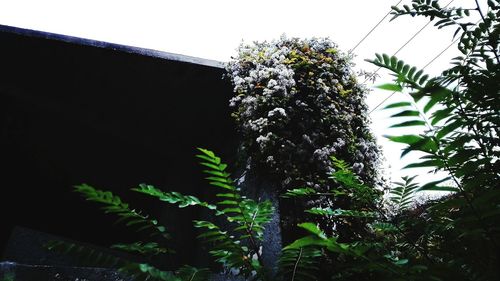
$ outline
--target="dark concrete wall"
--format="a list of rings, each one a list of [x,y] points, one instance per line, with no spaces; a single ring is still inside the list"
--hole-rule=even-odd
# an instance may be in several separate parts
[[[223,70],[208,63],[204,65],[173,55],[174,59],[166,59],[154,53],[140,54],[130,49],[114,50],[102,44],[81,44],[37,33],[12,32],[3,27],[0,32],[0,250],[4,245],[13,225],[20,225],[77,240],[103,245],[142,238],[123,227],[112,225],[113,217],[101,215],[95,204],[83,201],[80,196],[71,192],[72,186],[83,182],[121,194],[134,206],[138,206],[159,217],[168,224],[175,239],[172,244],[179,253],[174,263],[197,263],[199,247],[190,220],[198,218],[199,210],[178,210],[141,195],[127,191],[142,182],[173,190],[194,194],[206,198],[209,187],[205,184],[194,156],[196,146],[209,147],[223,156],[227,161],[232,163],[236,146],[236,134],[227,104],[232,92],[229,82],[222,80]]]

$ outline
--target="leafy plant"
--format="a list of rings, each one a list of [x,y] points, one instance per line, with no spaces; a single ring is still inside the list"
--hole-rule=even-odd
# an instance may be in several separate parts
[[[368,276],[372,278],[384,278],[388,280],[400,278],[403,274],[407,274],[406,269],[402,268],[404,264],[401,258],[393,254],[384,242],[385,237],[380,233],[391,234],[401,231],[385,214],[381,206],[381,198],[376,190],[363,184],[345,162],[332,156],[332,166],[337,169],[330,174],[330,179],[340,184],[336,193],[322,194],[307,192],[299,192],[295,189],[292,193],[295,197],[304,196],[347,197],[351,198],[352,209],[348,209],[324,207],[314,207],[304,212],[325,217],[337,224],[362,225],[365,230],[364,232],[358,232],[355,238],[346,239],[342,231],[334,230],[333,235],[329,235],[315,223],[311,222],[302,223],[297,226],[307,231],[308,235],[298,239],[283,249],[283,257],[287,262],[282,264],[284,272],[288,273],[287,280],[325,280],[329,274],[320,271],[321,266],[334,267],[335,279],[362,280]],[[308,255],[299,255],[307,250]],[[293,261],[298,265],[304,264],[309,266],[296,266]],[[339,274],[340,269],[343,273]]]
[[[443,280],[493,280],[500,275],[495,264],[500,262],[499,252],[500,233],[498,227],[500,220],[499,207],[500,151],[499,133],[500,123],[500,77],[500,62],[498,54],[500,5],[498,1],[492,0],[487,1],[487,12],[475,1],[476,7],[467,9],[459,7],[442,8],[438,1],[413,0],[411,6],[393,7],[394,18],[406,15],[429,17],[440,28],[454,26],[459,50],[464,55],[452,59],[452,67],[444,71],[439,76],[431,78],[422,71],[408,65],[398,58],[378,54],[372,63],[388,70],[395,76],[394,82],[380,86],[380,88],[400,92],[409,92],[409,101],[394,103],[385,107],[400,111],[392,118],[406,117],[411,120],[392,125],[396,127],[425,126],[425,130],[421,134],[388,136],[391,141],[407,144],[402,156],[414,151],[422,153],[419,162],[409,164],[406,168],[428,167],[433,171],[445,172],[447,176],[419,187],[407,179],[391,191],[390,198],[402,208],[396,218],[413,243],[413,247],[405,247],[404,252],[411,257],[410,263],[423,262],[427,268],[427,274]],[[417,191],[451,191],[447,196],[410,207],[411,197]],[[482,18],[477,22],[469,21],[473,12]]]
[[[197,220],[193,221],[194,227],[203,230],[198,238],[203,240],[210,248],[209,252],[226,270],[235,270],[247,278],[265,280],[268,276],[262,260],[262,243],[265,224],[269,222],[273,211],[270,201],[258,202],[243,195],[239,187],[237,187],[227,171],[227,165],[211,151],[199,148],[200,154],[195,156],[201,160],[200,164],[205,168],[204,172],[210,185],[220,191],[216,195],[218,201],[213,204],[201,200],[194,196],[182,194],[178,192],[167,192],[150,185],[142,184],[132,190],[136,192],[148,195],[170,204],[183,208],[194,206],[202,207],[212,211],[215,216],[223,218],[226,222],[225,227],[220,227],[216,222]],[[129,244],[114,244],[111,248],[145,256],[150,256],[174,253],[169,248],[164,246],[170,237],[165,228],[155,220],[132,208],[119,197],[108,191],[103,191],[84,184],[75,187],[75,191],[82,194],[87,200],[97,202],[104,205],[102,208],[105,212],[117,215],[120,221],[131,227],[135,227],[137,231],[149,231],[154,239],[162,238],[161,244],[156,241],[141,241]],[[71,254],[105,266],[119,267],[121,271],[131,276],[137,280],[207,280],[210,273],[208,269],[199,269],[186,265],[175,271],[163,271],[150,264],[129,262],[98,251],[74,244],[55,241],[46,246],[51,249],[67,254]]]
[[[402,211],[406,210],[411,207],[411,204],[413,201],[415,193],[419,190],[419,185],[413,182],[416,176],[412,177],[404,177],[402,178],[404,182],[394,182],[395,186],[390,190],[390,195],[389,199],[396,207],[397,211]]]

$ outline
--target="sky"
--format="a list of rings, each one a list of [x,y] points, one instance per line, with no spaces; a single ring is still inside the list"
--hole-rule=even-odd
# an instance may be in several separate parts
[[[224,62],[236,55],[236,49],[242,41],[247,42],[278,39],[283,33],[290,37],[328,37],[339,45],[340,50],[351,50],[390,10],[390,6],[398,4],[399,0],[304,0],[254,0],[250,1],[232,0],[211,1],[191,0],[174,1],[162,0],[20,0],[0,0],[0,24],[121,44],[216,60]],[[390,15],[355,50],[355,70],[374,71],[377,67],[363,60],[375,58],[375,53],[386,53],[391,55],[427,23],[428,19],[403,17],[389,23]],[[371,113],[371,127],[384,151],[386,172],[393,181],[404,175],[421,174],[420,182],[428,182],[443,175],[428,175],[424,169],[400,170],[407,164],[416,160],[417,155],[410,155],[400,159],[400,151],[404,146],[390,142],[382,136],[419,132],[415,129],[405,130],[388,128],[396,122],[388,118],[393,112],[379,109],[389,103],[409,99],[405,94],[397,93]],[[452,43],[453,28],[439,30],[430,24],[396,55],[409,64],[421,68]],[[450,59],[460,53],[452,46],[426,69],[426,74],[435,75],[448,67]],[[366,99],[371,110],[377,107],[391,92],[373,89]],[[386,71],[379,71],[380,76],[374,84],[367,82],[370,87],[390,82],[391,78]],[[449,5],[472,8],[475,2],[471,0],[455,0]],[[442,7],[452,0],[440,0]],[[410,0],[403,0],[400,5],[409,4]]]

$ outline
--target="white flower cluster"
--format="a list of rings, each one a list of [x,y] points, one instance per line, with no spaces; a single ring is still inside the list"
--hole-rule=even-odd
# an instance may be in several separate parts
[[[254,167],[260,167],[279,179],[286,189],[289,185],[313,183],[324,176],[325,172],[332,171],[329,156],[333,155],[350,163],[355,171],[363,180],[374,183],[377,176],[375,169],[378,159],[379,151],[367,126],[368,122],[364,100],[366,89],[358,84],[351,70],[350,58],[339,51],[334,43],[326,38],[315,38],[308,40],[282,37],[275,41],[240,45],[238,55],[227,66],[227,72],[233,83],[235,95],[230,101],[230,106],[235,109],[234,115],[244,140],[243,146],[250,157]]]

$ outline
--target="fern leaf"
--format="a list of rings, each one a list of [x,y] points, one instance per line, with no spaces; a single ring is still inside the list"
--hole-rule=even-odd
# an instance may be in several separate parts
[[[142,255],[154,255],[170,253],[174,253],[174,251],[166,248],[161,247],[158,243],[154,242],[142,243],[144,242],[134,242],[136,243],[126,244],[115,244],[111,246],[111,248],[120,250],[132,253],[138,253]]]
[[[274,210],[270,201],[266,201],[258,203],[251,199],[248,199],[241,195],[239,189],[234,185],[234,181],[231,179],[230,174],[226,172],[227,164],[223,163],[219,157],[212,151],[201,148],[197,148],[202,154],[196,156],[203,160],[200,164],[211,169],[203,171],[208,175],[207,179],[212,186],[224,189],[224,193],[218,193],[216,196],[222,200],[216,203],[220,210],[219,214],[225,215],[228,221],[239,225],[233,230],[241,232],[246,236],[251,236],[258,240],[262,240],[264,225],[271,220],[271,216]]]
[[[336,170],[330,174],[329,178],[335,180],[344,187],[352,191],[351,195],[361,202],[370,205],[378,198],[378,193],[376,189],[364,185],[358,177],[352,170],[346,162],[335,157],[331,156],[332,165]]]
[[[404,177],[402,178],[404,182],[394,182],[395,186],[390,190],[390,194],[389,199],[395,205],[398,210],[402,211],[408,209],[413,201],[415,195],[419,188],[419,185],[413,182],[416,176],[412,177]]]
[[[203,228],[207,230],[197,237],[202,239],[207,243],[211,243],[212,245],[210,253],[216,260],[218,262],[230,268],[239,268],[248,269],[248,258],[246,249],[241,244],[241,242],[234,237],[229,235],[226,231],[222,231],[218,226],[211,222],[205,221],[194,221],[194,226],[197,228]]]
[[[192,206],[196,206],[194,205],[205,207],[209,209],[215,210],[217,208],[216,206],[200,200],[197,197],[189,195],[184,195],[178,192],[165,192],[151,185],[140,184],[138,188],[134,188],[131,190],[141,193],[156,197],[160,200],[172,204],[177,204],[181,208]]]
[[[366,60],[382,68],[385,68],[393,72],[397,76],[397,80],[403,83],[409,84],[412,87],[416,89],[420,89],[425,86],[424,82],[425,83],[429,75],[423,75],[422,77],[423,72],[422,70],[418,70],[414,67],[411,67],[401,60],[394,56],[390,57],[385,54],[381,55],[377,54],[375,60]]]
[[[375,218],[377,217],[376,213],[372,212],[364,211],[351,210],[337,209],[334,210],[328,207],[326,208],[316,207],[308,210],[306,210],[306,212],[311,214],[330,217],[346,217],[367,218]]]
[[[75,191],[82,194],[88,201],[97,202],[104,205],[102,208],[106,213],[114,213],[119,217],[118,222],[122,222],[129,226],[133,225],[137,227],[137,231],[143,231],[147,230],[151,232],[151,235],[158,235],[166,239],[170,239],[170,235],[166,231],[165,227],[158,224],[158,220],[151,219],[135,210],[130,208],[127,203],[122,202],[121,198],[108,191],[103,191],[86,184],[85,184],[75,186]]]
[[[78,245],[74,243],[56,240],[51,240],[43,246],[50,251],[54,251],[61,254],[70,256],[87,265],[92,266],[104,267],[113,268],[117,268],[124,264],[125,261],[119,258],[114,256],[92,248],[81,245]]]
[[[281,196],[283,198],[303,197],[305,196],[316,195],[318,192],[312,188],[308,187],[304,187],[302,188],[298,188],[289,190]]]

